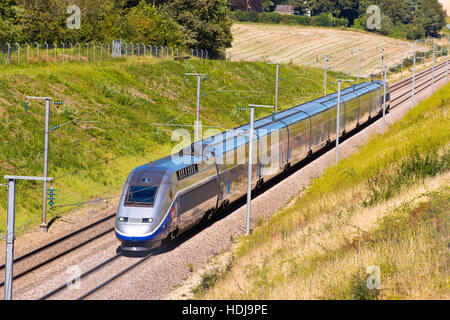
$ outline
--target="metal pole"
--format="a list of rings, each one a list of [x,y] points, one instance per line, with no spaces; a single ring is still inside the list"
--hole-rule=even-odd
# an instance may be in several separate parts
[[[279,83],[279,64],[276,64],[276,84],[275,101],[275,113],[279,112],[278,111],[278,99]]]
[[[403,77],[404,61],[404,43],[402,43],[401,59],[401,77]]]
[[[424,55],[423,64],[427,63],[426,62],[427,52],[427,39],[426,37],[424,41],[425,45],[425,51]]]
[[[199,120],[200,114],[200,100],[201,82],[201,75],[197,75],[197,98],[196,113],[196,117],[195,136],[195,141],[198,141],[200,138],[200,127],[199,129],[200,124]]]
[[[43,177],[47,179],[48,173],[48,156],[49,134],[49,127],[50,105],[50,99],[46,99],[45,114],[45,127],[44,150],[44,168]],[[47,181],[44,181],[43,186],[43,207],[42,222],[40,226],[41,230],[47,232],[48,226],[46,221],[47,201]]]
[[[414,53],[414,57],[416,57],[417,53],[417,40],[415,40],[414,43],[414,48],[415,52]]]
[[[432,73],[432,91],[434,94],[435,90],[435,84],[434,86],[435,79],[434,81],[435,77],[435,42],[433,39],[433,56]]]
[[[385,131],[385,120],[386,102],[386,93],[387,75],[387,66],[385,66],[384,69],[384,82],[383,89],[384,87],[383,104],[383,115],[382,130],[383,135]]]
[[[34,177],[28,176],[4,176],[4,178],[8,180],[8,188],[7,211],[7,223],[6,246],[5,273],[5,279],[4,300],[12,300],[13,271],[14,255],[14,244],[15,236],[14,238],[15,228],[15,208],[16,186],[16,180],[24,180],[49,181],[53,181],[53,178]]]
[[[15,210],[15,188],[16,188],[14,179],[8,179],[8,189],[7,212],[7,227],[6,244],[5,279],[5,283],[4,300],[12,300],[12,288],[13,270],[14,248],[14,234],[15,224],[14,220]]]
[[[20,45],[17,41],[16,44],[18,48],[18,64],[20,64]]]
[[[414,98],[415,100],[415,76],[416,62],[416,58],[414,55],[413,64],[413,69],[412,86],[412,93],[411,100],[412,104],[411,105],[411,109],[413,108],[415,103]]]
[[[327,94],[327,69],[328,55],[325,55],[325,59],[324,72],[324,96],[328,95]]]
[[[447,52],[446,67],[446,78],[448,84],[449,81],[449,48],[447,48]]]
[[[358,49],[358,68],[357,81],[358,85],[360,82],[360,57],[361,49]]]
[[[337,100],[338,98],[337,109],[337,114],[336,133],[336,152],[335,159],[336,165],[338,164],[339,156],[339,143],[340,123],[340,111],[341,91],[341,80],[338,80],[338,95]]]
[[[246,235],[250,235],[250,226],[251,206],[251,202],[252,180],[252,172],[253,152],[253,148],[254,114],[254,106],[249,106],[251,107],[250,120],[249,144],[248,165],[248,178],[247,197],[247,201],[246,224]]]

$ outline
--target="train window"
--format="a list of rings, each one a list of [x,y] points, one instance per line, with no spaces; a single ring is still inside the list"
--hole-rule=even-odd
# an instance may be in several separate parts
[[[125,205],[140,206],[152,206],[155,202],[157,188],[156,186],[152,187],[140,186],[130,186]]]
[[[198,165],[196,164],[190,166],[177,171],[176,173],[178,182],[179,181],[182,180],[188,177],[193,175],[198,172]]]

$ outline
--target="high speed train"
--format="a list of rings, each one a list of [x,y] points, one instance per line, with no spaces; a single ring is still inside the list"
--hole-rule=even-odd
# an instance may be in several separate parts
[[[116,217],[115,232],[123,250],[137,251],[146,250],[159,244],[165,239],[173,238],[196,225],[203,219],[211,215],[246,194],[247,190],[249,137],[247,133],[251,125],[247,124],[194,143],[188,147],[172,155],[135,168],[129,175],[125,184]],[[254,159],[252,178],[252,187],[254,188],[300,161],[321,149],[336,139],[337,111],[337,92],[254,121]],[[383,111],[384,81],[371,81],[349,87],[341,91],[339,136],[341,136],[374,117]],[[386,83],[386,109],[389,108],[389,87]]]

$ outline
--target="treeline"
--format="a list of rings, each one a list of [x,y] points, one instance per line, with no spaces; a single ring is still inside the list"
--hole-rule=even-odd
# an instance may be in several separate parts
[[[283,15],[273,12],[265,12],[259,13],[255,11],[235,11],[231,13],[231,18],[236,21],[243,22],[256,22],[260,23],[283,24],[292,25],[296,24],[301,25],[305,25],[328,27],[346,27],[349,23],[348,19],[344,18],[338,18],[334,17],[330,14],[322,13],[316,16],[311,17],[303,15]]]
[[[347,19],[347,27],[365,28],[368,17],[366,12],[369,5],[378,5],[381,10],[381,30],[372,30],[385,35],[414,39],[430,36],[438,36],[446,24],[446,13],[438,0],[323,0],[228,0],[229,6],[235,13],[231,16],[238,21],[261,22],[282,23],[293,20],[286,19],[280,14],[277,18],[276,14],[268,16],[264,13],[274,12],[277,5],[292,5],[296,15],[302,16],[311,15],[310,25],[314,25],[313,17],[322,16],[320,22],[325,21],[324,17],[329,16],[340,19]],[[308,18],[297,19],[299,24],[307,24]],[[328,25],[339,26],[338,20],[334,25],[329,17]]]
[[[229,10],[227,0],[98,0],[0,0],[0,42],[37,42],[41,43],[80,42],[98,41],[103,42],[109,42],[115,39],[123,39],[127,41],[157,45],[163,45],[180,48],[199,48],[208,50],[211,57],[220,57],[224,55],[225,49],[231,46],[232,38],[231,31],[232,21],[229,16]],[[67,25],[67,21],[72,19],[74,12],[67,10],[70,5],[76,5],[81,9],[80,28],[71,29]]]

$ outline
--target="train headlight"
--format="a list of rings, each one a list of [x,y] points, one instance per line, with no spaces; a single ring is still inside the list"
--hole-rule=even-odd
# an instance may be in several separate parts
[[[122,222],[127,222],[128,220],[128,218],[126,217],[119,217],[119,221]]]
[[[144,223],[152,223],[153,221],[153,219],[151,218],[143,218],[142,221]]]

